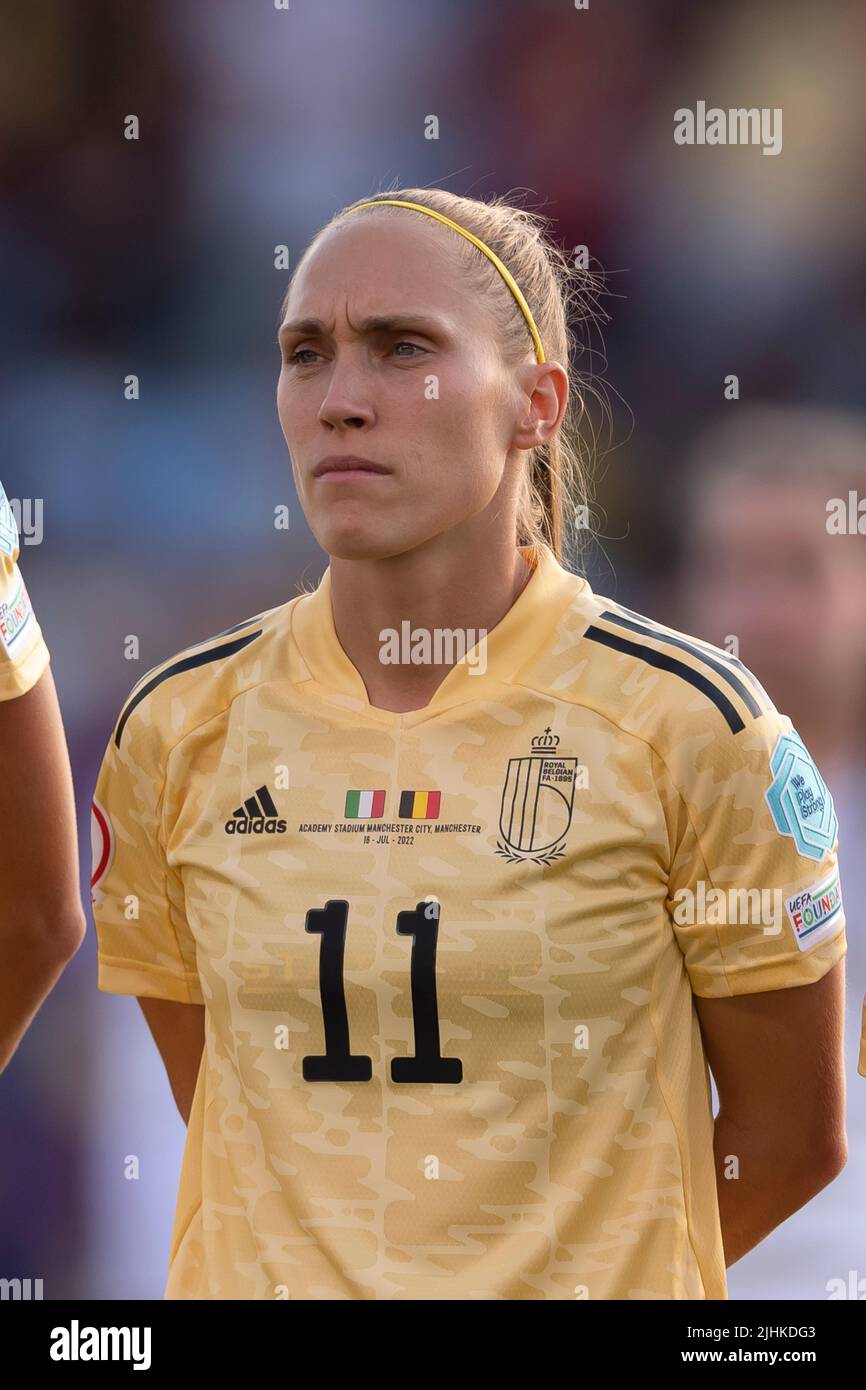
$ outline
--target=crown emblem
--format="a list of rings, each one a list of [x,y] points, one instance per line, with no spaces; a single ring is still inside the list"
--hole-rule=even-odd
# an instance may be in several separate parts
[[[543,735],[537,736],[532,739],[531,747],[533,752],[544,752],[554,750],[558,747],[559,741],[559,737],[552,734],[549,725],[545,730]]]

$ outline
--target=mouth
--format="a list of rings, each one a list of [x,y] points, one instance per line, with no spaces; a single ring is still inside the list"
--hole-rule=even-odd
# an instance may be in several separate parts
[[[365,477],[385,476],[390,470],[371,460],[355,456],[329,456],[318,463],[313,470],[313,476],[317,478],[325,477],[333,479],[353,479]]]

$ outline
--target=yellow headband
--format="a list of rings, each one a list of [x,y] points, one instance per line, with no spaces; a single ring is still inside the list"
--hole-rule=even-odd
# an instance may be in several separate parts
[[[511,274],[502,262],[490,248],[476,236],[446,216],[425,206],[405,200],[381,198],[359,203],[346,210],[352,212],[365,207],[388,205],[399,206],[417,210],[430,216],[451,227],[469,240],[484,253],[499,271],[515,298],[525,318],[533,339],[538,362],[543,364],[546,360],[538,331],[528,304]]]

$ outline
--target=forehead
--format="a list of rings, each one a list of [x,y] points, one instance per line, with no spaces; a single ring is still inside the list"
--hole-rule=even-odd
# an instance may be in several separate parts
[[[374,314],[397,314],[407,309],[437,311],[462,324],[487,325],[480,297],[467,292],[455,244],[460,233],[405,210],[399,217],[380,213],[355,215],[327,230],[303,259],[292,282],[285,318],[316,317],[328,321],[345,308],[352,320]]]

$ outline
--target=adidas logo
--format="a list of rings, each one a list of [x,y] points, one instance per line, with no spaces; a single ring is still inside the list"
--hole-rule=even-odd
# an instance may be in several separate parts
[[[261,785],[253,795],[245,800],[242,806],[233,811],[232,816],[225,824],[225,831],[229,834],[263,834],[286,833],[286,820],[278,817],[278,812],[266,785]]]

